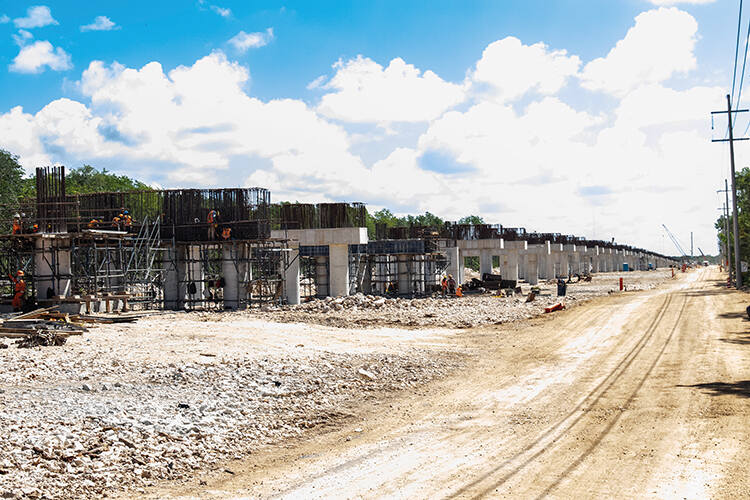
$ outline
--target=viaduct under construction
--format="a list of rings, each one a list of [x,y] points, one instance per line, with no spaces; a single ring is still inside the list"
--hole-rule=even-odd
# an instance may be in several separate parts
[[[86,312],[133,308],[146,309],[240,309],[262,304],[296,304],[314,297],[343,296],[355,293],[425,296],[439,289],[442,276],[451,273],[460,284],[464,281],[464,258],[479,258],[480,274],[489,274],[499,265],[503,280],[532,283],[574,273],[642,270],[668,266],[672,259],[640,248],[553,233],[528,233],[522,228],[506,228],[499,225],[469,225],[446,223],[442,226],[376,227],[374,240],[369,240],[364,203],[272,204],[269,189],[256,188],[149,190],[66,195],[64,166],[36,169],[36,197],[3,208],[3,213],[17,215],[0,237],[0,285],[6,290],[13,285],[11,276],[21,269],[26,276],[28,304],[57,305],[75,312],[86,307]],[[10,300],[3,299],[3,307],[9,307]]]

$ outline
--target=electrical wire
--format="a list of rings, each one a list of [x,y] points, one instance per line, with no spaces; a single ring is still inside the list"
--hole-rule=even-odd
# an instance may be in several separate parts
[[[731,96],[733,102],[734,100],[737,68],[739,49],[739,44],[741,31],[742,19],[742,14],[743,0],[739,0],[739,5],[738,26],[737,30],[736,43],[734,65],[733,74],[732,87]]]
[[[739,109],[740,107],[744,78],[748,52],[748,47],[750,43],[750,20],[748,23],[748,29],[746,38],[746,42],[743,60],[741,76],[738,88],[738,95],[736,104],[734,109]],[[750,120],[748,123],[748,128],[750,128]],[[733,132],[735,126],[733,121]],[[747,127],[746,130],[743,136],[747,133]],[[737,116],[735,112],[735,117]]]

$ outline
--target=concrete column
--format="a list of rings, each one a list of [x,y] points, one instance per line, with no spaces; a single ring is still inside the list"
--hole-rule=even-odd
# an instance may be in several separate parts
[[[501,258],[501,273],[504,280],[518,280],[518,254],[516,250],[510,249],[506,249],[504,254]]]
[[[236,265],[237,257],[237,249],[230,243],[224,243],[222,246],[222,276],[224,280],[223,295],[223,299],[224,309],[235,310],[239,309],[239,283],[238,270]]]
[[[331,244],[329,247],[329,264],[330,286],[330,292],[331,296],[349,296],[349,244]]]
[[[411,293],[411,278],[408,263],[408,256],[404,255],[397,255],[397,265],[398,287],[399,295],[407,295]]]
[[[299,248],[292,248],[289,252],[289,261],[288,266],[284,272],[284,297],[287,304],[292,305],[296,305],[300,303],[300,265]]]
[[[171,248],[166,252],[167,258],[163,293],[164,295],[164,309],[177,310],[184,308],[184,300],[186,295],[185,270],[185,262],[181,255],[183,248]]]
[[[527,253],[520,250],[518,258],[518,271],[519,279],[527,280],[526,274],[527,260]]]
[[[480,251],[480,280],[485,273],[490,274],[492,273],[492,262],[493,258],[492,251],[484,249]]]
[[[535,253],[530,253],[525,256],[526,260],[525,279],[530,285],[538,285],[538,272],[539,268],[538,264],[539,260],[539,255]]]
[[[40,237],[35,240],[36,251],[34,257],[34,276],[37,299],[47,299],[49,289],[53,290],[52,295],[70,296],[71,288],[71,251],[67,242],[63,247],[54,240]]]
[[[204,279],[205,279],[203,266],[202,265],[200,251],[200,247],[194,245],[189,247],[188,248],[189,263],[187,263],[188,269],[188,276],[192,283],[194,283],[196,290],[194,294],[188,294],[191,300],[192,307],[200,307],[204,306],[204,294],[205,286]]]
[[[460,254],[460,249],[457,247],[447,247],[446,252],[448,260],[448,266],[447,270],[448,274],[453,276],[457,283],[461,283],[464,281],[461,280],[463,267],[463,260]]]
[[[329,296],[329,277],[330,273],[328,267],[329,257],[318,256],[320,257],[314,257],[315,267],[316,296]]]

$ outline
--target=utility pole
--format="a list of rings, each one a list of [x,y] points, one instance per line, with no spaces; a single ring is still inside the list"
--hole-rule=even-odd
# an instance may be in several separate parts
[[[690,241],[691,247],[690,245],[691,250],[690,254],[691,258],[691,262],[694,258],[694,254],[693,239],[693,233],[691,230],[690,237]]]
[[[711,114],[720,114],[727,113],[729,138],[727,139],[715,139],[711,142],[729,142],[730,150],[730,159],[732,183],[733,221],[735,263],[736,285],[738,289],[742,287],[742,278],[739,248],[739,238],[738,213],[736,191],[735,171],[734,140],[748,140],[748,138],[741,138],[735,139],[733,136],[732,113],[747,112],[747,109],[737,110],[732,110],[731,103],[731,96],[727,94],[727,102],[728,106],[727,111],[716,111]]]
[[[729,192],[727,179],[725,179],[725,190],[718,190],[717,193],[721,192],[725,192],[725,202],[723,208],[723,214],[725,219],[724,223],[725,229],[725,252],[728,274],[731,280],[733,264],[732,263],[732,258],[729,219],[729,201],[728,194]]]

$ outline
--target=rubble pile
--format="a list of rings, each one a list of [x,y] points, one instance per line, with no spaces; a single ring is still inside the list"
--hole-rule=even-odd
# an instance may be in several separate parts
[[[240,314],[253,314],[272,321],[310,323],[344,328],[354,326],[388,326],[466,328],[517,321],[543,314],[546,308],[556,304],[562,299],[556,296],[556,280],[540,284],[541,293],[531,302],[526,302],[529,285],[522,285],[522,293],[506,297],[500,296],[495,292],[480,294],[468,294],[463,297],[391,298],[359,294],[346,297],[315,299],[299,305],[273,308]],[[589,299],[619,290],[619,273],[603,273],[594,276],[591,282],[582,281],[568,285],[565,300],[567,308]],[[627,290],[632,291],[652,289],[671,277],[670,271],[649,271],[623,273]]]
[[[13,348],[3,351],[3,370],[0,376],[0,494],[4,498],[25,497],[68,498],[92,498],[126,488],[136,493],[159,480],[183,478],[190,474],[209,471],[224,460],[240,458],[266,444],[298,435],[307,428],[332,424],[356,411],[353,406],[381,391],[401,390],[447,374],[459,361],[415,350],[412,354],[324,354],[311,357],[282,357],[246,360],[214,358],[205,363],[171,363],[122,361],[110,356],[48,356],[49,350],[19,350]]]

